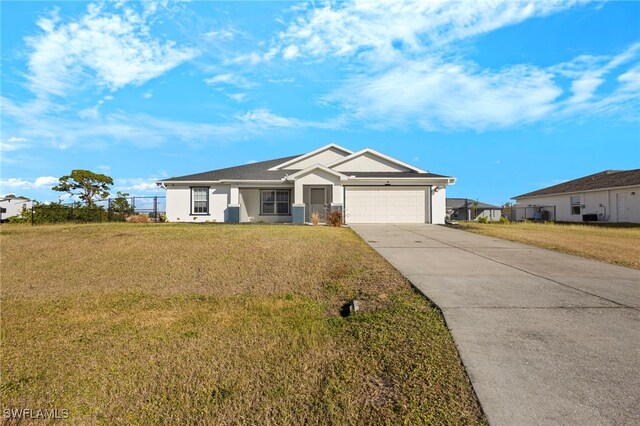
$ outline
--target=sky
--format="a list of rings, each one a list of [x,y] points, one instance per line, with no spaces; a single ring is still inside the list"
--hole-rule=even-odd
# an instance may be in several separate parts
[[[61,194],[50,190],[60,177],[75,169],[87,169],[113,177],[113,190],[138,195],[164,195],[155,180],[304,153],[333,142],[354,150],[369,147],[432,172],[458,178],[446,194],[501,205],[516,195],[608,169],[640,169],[640,2],[532,1],[493,1],[453,2],[428,1],[262,2],[59,2],[1,1],[0,194],[14,193],[44,201],[59,201]]]

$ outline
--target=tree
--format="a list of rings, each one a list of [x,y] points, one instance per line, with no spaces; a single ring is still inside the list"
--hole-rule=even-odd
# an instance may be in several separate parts
[[[118,191],[116,197],[111,200],[110,206],[112,213],[116,215],[118,219],[123,220],[129,215],[133,214],[134,210],[130,204],[127,198],[130,194]]]
[[[52,190],[62,192],[66,192],[72,195],[77,195],[89,207],[93,207],[95,197],[104,198],[109,196],[109,185],[113,185],[113,179],[105,175],[92,172],[88,170],[76,169],[78,170],[72,170],[71,174],[59,178],[59,184],[53,187]]]

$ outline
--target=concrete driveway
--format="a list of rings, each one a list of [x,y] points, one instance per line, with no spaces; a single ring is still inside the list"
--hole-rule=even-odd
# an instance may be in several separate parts
[[[463,362],[490,423],[494,425],[548,424],[640,424],[640,271],[612,265],[435,225],[352,225],[351,227],[441,309],[456,342]]]

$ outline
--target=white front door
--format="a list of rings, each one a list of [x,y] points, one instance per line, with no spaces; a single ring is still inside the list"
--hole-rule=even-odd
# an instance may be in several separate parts
[[[629,222],[629,193],[621,193],[617,195],[617,222]]]
[[[429,187],[391,187],[381,186],[379,187],[347,187],[345,191],[345,200],[344,207],[346,219],[346,223],[426,223],[427,219]]]

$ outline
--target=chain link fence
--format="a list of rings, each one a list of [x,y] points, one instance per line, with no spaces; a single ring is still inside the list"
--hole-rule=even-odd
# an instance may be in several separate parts
[[[31,223],[33,225],[71,222],[76,223],[109,222],[122,222],[126,221],[137,222],[165,222],[166,204],[166,196],[137,196],[135,197],[119,197],[95,200],[89,205],[78,202],[68,203],[33,203],[31,210],[24,210],[21,215],[11,218],[11,222]]]
[[[556,206],[512,206],[503,208],[503,215],[508,219],[515,222],[528,220],[531,221],[556,221]]]

